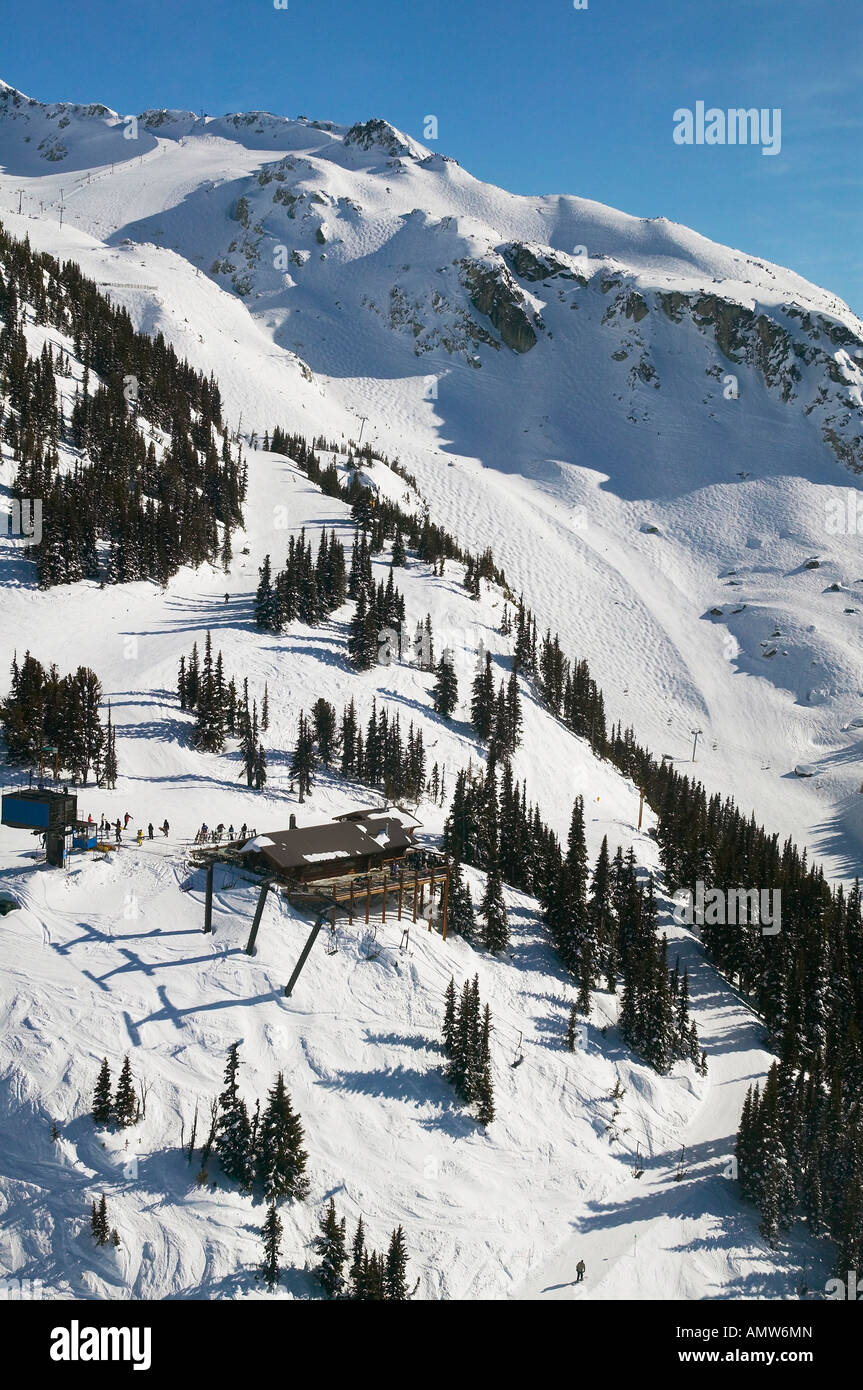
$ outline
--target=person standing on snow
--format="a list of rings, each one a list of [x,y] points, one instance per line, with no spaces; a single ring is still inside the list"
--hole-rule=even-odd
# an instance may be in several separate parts
[[[124,816],[124,828],[128,828],[128,824],[131,818],[130,813],[126,812]]]
[[[161,828],[164,835],[167,838],[169,831],[169,824],[166,818]]]
[[[120,823],[119,818],[115,825],[115,840],[117,844],[120,844],[122,839],[122,835]]]
[[[143,842],[143,837],[144,833],[142,828],[139,828],[137,835],[137,842],[140,848]]]
[[[148,838],[153,841],[154,835],[154,827],[151,821],[148,825]]]
[[[580,1259],[576,1266],[576,1275],[577,1273],[576,1283],[583,1281],[586,1269],[585,1263],[583,1259]]]

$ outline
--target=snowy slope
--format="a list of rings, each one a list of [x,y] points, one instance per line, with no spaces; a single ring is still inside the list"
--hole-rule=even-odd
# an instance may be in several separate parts
[[[847,496],[861,461],[861,323],[839,300],[792,274],[661,219],[641,220],[574,197],[524,198],[485,184],[381,122],[351,134],[342,127],[257,113],[202,120],[186,112],[144,112],[134,141],[125,139],[126,118],[88,107],[42,106],[7,89],[0,105],[0,210],[11,229],[62,255],[74,255],[149,330],[158,328],[198,365],[215,370],[234,418],[262,430],[277,420],[290,428],[356,438],[362,416],[369,437],[412,469],[439,517],[473,550],[493,543],[513,583],[577,653],[587,656],[608,697],[610,713],[633,722],[645,740],[682,761],[689,756],[691,728],[701,727],[700,772],[709,785],[730,792],[781,833],[793,833],[842,875],[857,870],[863,823],[858,805],[858,738],[847,727],[860,713],[857,534],[830,534],[827,503]],[[39,147],[53,132],[68,152],[55,160]],[[792,770],[813,764],[819,775],[801,785]],[[537,341],[525,352],[510,348],[527,330]],[[813,555],[826,562],[819,572],[803,568]]]
[[[147,113],[130,141],[127,120],[102,108],[40,105],[0,88],[0,216],[12,232],[79,264],[149,332],[159,331],[195,365],[216,373],[231,423],[261,433],[275,424],[336,439],[369,438],[415,473],[434,514],[474,552],[491,544],[511,583],[602,683],[610,719],[630,721],[655,751],[686,761],[698,727],[700,775],[848,875],[859,861],[855,717],[862,715],[855,535],[825,535],[825,502],[850,485],[860,419],[859,321],[827,292],[661,220],[644,222],[575,198],[515,198],[385,126],[353,132],[260,114],[202,121],[190,113]],[[242,954],[252,906],[248,888],[220,885],[214,938],[199,938],[202,879],[190,875],[184,851],[201,820],[281,826],[292,808],[286,764],[299,712],[322,693],[339,707],[353,693],[363,718],[381,696],[422,726],[429,757],[453,775],[475,752],[464,701],[451,727],[430,713],[430,677],[406,666],[347,676],[345,607],[326,627],[263,638],[250,623],[258,565],[267,551],[280,563],[290,533],[333,525],[349,540],[347,508],[320,495],[289,460],[251,452],[246,536],[235,536],[232,572],[182,570],[163,593],[147,584],[34,591],[14,544],[0,538],[4,579],[0,672],[24,646],[47,663],[68,652],[100,673],[118,725],[119,787],[80,798],[84,811],[171,822],[172,837],[58,874],[31,870],[23,834],[0,829],[3,884],[25,904],[3,921],[4,1021],[0,1051],[4,1221],[0,1265],[70,1296],[247,1296],[261,1213],[231,1193],[199,1194],[176,1147],[196,1104],[218,1089],[227,1043],[242,1037],[250,1101],[284,1068],[308,1133],[314,1200],[286,1216],[286,1258],[302,1271],[318,1205],[332,1193],[351,1222],[362,1212],[378,1244],[402,1220],[426,1297],[570,1296],[573,1262],[584,1253],[590,1278],[578,1297],[791,1295],[800,1280],[792,1258],[819,1272],[822,1254],[808,1245],[777,1261],[723,1174],[746,1087],[770,1065],[753,1017],[705,964],[689,935],[673,928],[693,977],[694,1014],[712,1061],[706,1083],[684,1065],[660,1080],[618,1045],[611,998],[597,995],[587,1052],[570,1056],[561,1045],[570,991],[540,938],[535,903],[512,892],[513,960],[500,961],[418,930],[402,958],[395,924],[380,927],[383,955],[364,960],[361,932],[345,933],[338,956],[315,950],[294,999],[280,997],[306,925],[271,900],[256,959]],[[514,764],[553,827],[565,834],[574,795],[585,795],[591,856],[605,834],[655,868],[655,844],[637,826],[638,792],[545,714],[524,690],[525,738]],[[270,783],[262,797],[239,786],[237,758],[193,752],[174,693],[178,659],[209,627],[231,673],[270,693]],[[465,1119],[437,1072],[442,989],[477,970],[494,1015],[498,1118],[486,1137]],[[498,592],[470,603],[454,564],[442,581],[416,562],[402,578],[410,622],[431,612],[437,647],[453,646],[464,698],[480,640],[507,665]],[[119,1175],[84,1114],[100,1057],[117,1064],[127,1049],[153,1083],[135,1177]],[[99,1255],[79,1228],[89,1199],[104,1189],[124,1243],[119,1257]],[[717,307],[695,311],[703,292],[761,315],[790,335],[759,356],[762,328],[744,319],[737,348]],[[323,777],[299,817],[309,823],[374,796]],[[397,498],[405,484],[378,463],[371,480]],[[681,1143],[694,1152],[689,1177],[673,1181]],[[439,832],[444,810],[420,806],[427,833]],[[314,1297],[315,1285],[299,1272],[286,1289]],[[615,1075],[627,1092],[611,1130]],[[738,399],[722,395],[728,371],[738,376]],[[819,769],[803,782],[791,770],[803,761]],[[647,1171],[630,1176],[637,1143]],[[510,1068],[522,1032],[526,1062]]]

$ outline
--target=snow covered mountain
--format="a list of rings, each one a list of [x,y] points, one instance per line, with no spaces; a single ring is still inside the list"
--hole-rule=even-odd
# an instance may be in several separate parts
[[[455,163],[377,120],[351,127],[252,113],[216,118],[161,111],[123,118],[99,106],[41,105],[5,86],[0,95],[0,205],[11,231],[27,231],[35,245],[74,256],[148,331],[159,329],[195,364],[214,370],[235,419],[261,431],[275,419],[307,433],[364,435],[408,467],[439,517],[475,552],[504,534],[511,584],[580,652],[652,747],[684,759],[693,727],[701,728],[700,773],[785,833],[794,833],[846,875],[856,867],[863,824],[857,804],[855,719],[861,714],[855,478],[863,460],[863,326],[845,304],[790,272],[713,243],[664,219],[640,220],[574,197],[517,197],[478,181]],[[799,764],[818,774],[803,785],[793,775]]]
[[[660,219],[642,221],[572,196],[518,197],[488,185],[379,119],[350,126],[252,113],[215,118],[161,110],[123,117],[99,105],[41,104],[0,83],[0,220],[35,248],[78,263],[133,320],[218,381],[227,420],[245,438],[276,426],[333,441],[337,468],[361,434],[404,471],[375,462],[366,479],[383,496],[428,509],[472,555],[491,545],[513,591],[589,665],[605,691],[609,719],[630,722],[655,753],[686,764],[698,728],[698,775],[846,877],[857,871],[863,827],[858,795],[861,615],[855,510],[845,506],[863,462],[863,325],[840,300],[793,275]],[[390,701],[415,719],[448,780],[477,753],[465,693],[480,642],[506,668],[499,589],[471,601],[453,564],[441,580],[418,562],[400,579],[411,618],[430,614],[438,642],[457,651],[463,699],[452,726],[429,711],[430,675],[408,665],[348,675],[346,611],[321,627],[264,637],[250,623],[259,563],[301,528],[350,530],[346,505],[318,492],[287,458],[251,450],[248,496],[231,568],[182,569],[163,591],[148,583],[34,590],[12,542],[5,541],[1,672],[26,645],[46,663],[69,651],[101,675],[117,724],[122,779],[85,809],[169,821],[179,837],[56,874],[29,871],[18,832],[0,830],[5,882],[22,907],[4,920],[3,1119],[12,1138],[1,1182],[8,1208],[0,1264],[73,1297],[245,1296],[257,1239],[245,1197],[193,1192],[174,1152],[198,1096],[217,1092],[227,1044],[242,1035],[251,1097],[284,1065],[308,1133],[315,1205],[335,1191],[352,1219],[363,1212],[378,1239],[403,1221],[426,1297],[570,1296],[567,1271],[582,1252],[597,1275],[585,1295],[682,1297],[784,1296],[828,1257],[810,1242],[768,1252],[725,1172],[745,1089],[770,1063],[753,1016],[705,963],[691,934],[663,919],[690,974],[694,1012],[712,1067],[706,1083],[685,1063],[660,1079],[615,1038],[616,1002],[598,1004],[587,1053],[560,1052],[569,988],[540,931],[537,902],[509,890],[514,959],[499,961],[422,932],[403,958],[393,926],[376,961],[351,937],[334,957],[314,952],[297,999],[279,997],[304,929],[283,906],[269,907],[259,957],[240,954],[251,900],[240,882],[220,886],[215,939],[199,946],[200,883],[188,882],[182,849],[201,820],[282,824],[290,801],[285,753],[314,698]],[[585,795],[591,857],[605,834],[655,870],[657,847],[638,821],[638,790],[524,693],[524,738],[513,764],[558,835],[565,838],[574,795]],[[270,694],[271,778],[263,796],[238,788],[236,760],[193,750],[173,695],[178,657],[210,628],[231,672]],[[443,988],[478,971],[498,1024],[498,1122],[483,1136],[459,1115],[434,1067]],[[120,1140],[103,1149],[85,1113],[99,1059],[144,1050],[155,1083],[134,1176],[124,1174]],[[97,1254],[79,1230],[82,1202],[106,1188],[124,1241],[120,1256]],[[314,1207],[291,1209],[292,1294],[315,1292],[301,1266],[317,1219]],[[362,790],[322,778],[307,814],[319,820],[355,804]],[[672,1157],[685,1141],[696,1150],[693,1185],[674,1183]],[[445,807],[421,806],[428,835],[440,832]],[[630,1215],[608,1235],[608,1211],[627,1202]]]

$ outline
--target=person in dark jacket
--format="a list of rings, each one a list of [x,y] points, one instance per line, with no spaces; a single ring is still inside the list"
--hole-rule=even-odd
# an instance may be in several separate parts
[[[580,1259],[576,1266],[576,1271],[577,1277],[575,1282],[582,1282],[585,1274],[586,1268],[584,1260]]]
[[[148,825],[148,838],[153,841],[154,835],[154,827],[151,821]]]

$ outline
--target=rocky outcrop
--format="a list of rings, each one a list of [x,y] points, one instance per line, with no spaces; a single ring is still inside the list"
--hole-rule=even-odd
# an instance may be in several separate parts
[[[489,319],[505,345],[515,352],[525,353],[535,346],[537,338],[523,295],[504,264],[496,268],[481,262],[466,260],[462,262],[462,278],[475,310]]]
[[[374,118],[362,123],[355,123],[344,136],[344,146],[355,145],[368,152],[376,145],[393,158],[412,155],[412,151],[391,125],[383,119]]]
[[[501,252],[508,266],[519,279],[531,282],[544,281],[559,277],[564,279],[573,280],[582,285],[587,285],[587,278],[573,270],[549,248],[533,248],[522,242],[512,242],[502,247]]]

